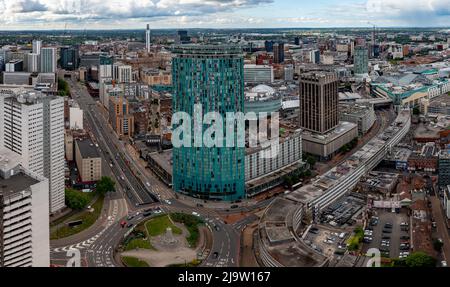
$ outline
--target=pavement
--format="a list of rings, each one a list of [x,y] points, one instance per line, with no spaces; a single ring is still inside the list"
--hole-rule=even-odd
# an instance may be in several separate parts
[[[430,200],[432,205],[432,209],[433,217],[436,223],[437,230],[436,231],[439,236],[443,241],[444,243],[442,251],[446,261],[448,263],[450,259],[450,238],[448,230],[445,223],[446,219],[442,209],[442,206],[438,197],[436,196],[430,196]]]

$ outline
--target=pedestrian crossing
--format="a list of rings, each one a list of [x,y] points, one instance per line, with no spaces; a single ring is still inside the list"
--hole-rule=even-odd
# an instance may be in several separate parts
[[[107,229],[117,222],[117,220],[121,218],[126,215],[127,209],[126,202],[122,199],[118,199],[116,200],[112,200],[108,208],[108,215],[104,227],[101,231],[94,236],[86,240],[79,243],[57,248],[52,248],[50,252],[51,254],[57,253],[66,252],[72,249],[76,249],[81,250],[87,249],[91,247],[97,239],[105,233]]]

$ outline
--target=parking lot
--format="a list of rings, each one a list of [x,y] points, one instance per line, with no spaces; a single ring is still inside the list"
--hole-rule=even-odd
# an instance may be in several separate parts
[[[376,215],[374,215],[365,230],[365,242],[363,251],[366,251],[370,248],[379,248],[383,257],[398,258],[402,255],[402,257],[406,257],[410,249],[410,243],[409,238],[410,234],[409,229],[409,218],[405,212],[395,213],[388,211],[378,211]]]
[[[355,217],[361,214],[366,204],[367,200],[365,196],[360,194],[354,193],[350,193],[349,195],[345,196],[333,203],[323,210],[320,216],[320,222],[335,227],[345,227],[353,225],[355,222]]]
[[[313,226],[309,231],[304,240],[305,244],[309,245],[312,248],[319,252],[328,257],[333,256],[337,251],[343,253],[346,248],[346,240],[348,236],[348,233],[340,231],[330,229],[318,226]]]

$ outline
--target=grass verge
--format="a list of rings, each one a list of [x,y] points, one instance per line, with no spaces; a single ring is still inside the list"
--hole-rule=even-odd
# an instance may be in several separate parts
[[[147,262],[141,260],[137,258],[133,257],[126,256],[122,256],[121,259],[123,263],[126,267],[150,267]]]
[[[104,196],[99,196],[92,206],[94,210],[93,212],[89,212],[87,209],[78,214],[70,218],[70,221],[75,221],[80,220],[84,221],[79,225],[74,227],[70,227],[66,225],[60,227],[56,227],[51,233],[50,238],[52,240],[64,238],[78,233],[88,228],[94,224],[98,219],[101,213],[103,206],[104,200]]]

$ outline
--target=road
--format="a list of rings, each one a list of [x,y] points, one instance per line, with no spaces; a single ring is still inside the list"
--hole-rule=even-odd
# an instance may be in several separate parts
[[[75,94],[76,100],[84,112],[84,115],[90,127],[90,131],[99,145],[101,151],[106,151],[107,162],[113,164],[112,170],[117,177],[131,203],[135,205],[149,204],[159,200],[151,193],[151,192],[133,172],[130,167],[129,163],[134,161],[126,159],[126,153],[123,153],[124,149],[119,146],[117,142],[117,139],[109,125],[102,116],[96,103],[89,94],[85,87],[81,87],[80,84],[69,80],[69,84],[72,90]]]
[[[436,230],[438,234],[443,241],[444,243],[443,248],[443,252],[445,259],[448,263],[450,259],[450,237],[445,222],[446,219],[442,209],[440,201],[438,197],[435,194],[429,197],[432,205],[432,209],[433,217],[436,223],[437,230]]]

